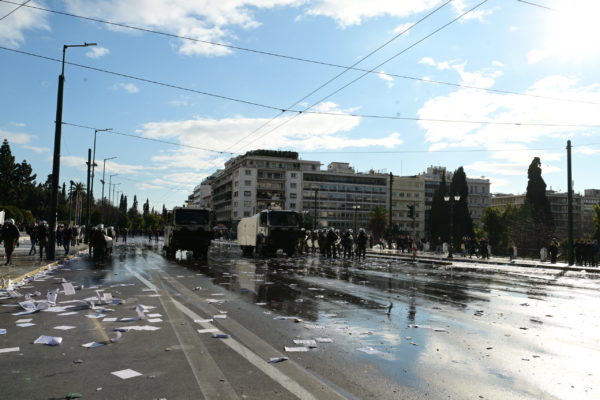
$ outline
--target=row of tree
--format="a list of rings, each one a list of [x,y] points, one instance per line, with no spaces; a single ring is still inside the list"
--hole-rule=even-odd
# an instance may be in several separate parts
[[[44,183],[37,183],[37,175],[33,173],[31,165],[24,160],[20,163],[15,162],[8,140],[4,139],[0,149],[0,210],[5,210],[8,218],[14,218],[20,225],[29,224],[36,220],[46,220],[50,212],[51,186],[51,175],[48,175]],[[141,215],[138,209],[138,200],[135,194],[132,205],[128,208],[128,197],[121,194],[118,206],[114,206],[103,199],[97,200],[91,197],[92,210],[90,219],[92,226],[102,223],[118,227],[138,230],[149,229],[160,229],[167,212],[164,204],[160,214],[150,207],[148,198],[143,205]],[[87,221],[87,192],[84,183],[71,181],[67,190],[67,185],[63,182],[58,198],[58,221],[65,224],[86,225]]]

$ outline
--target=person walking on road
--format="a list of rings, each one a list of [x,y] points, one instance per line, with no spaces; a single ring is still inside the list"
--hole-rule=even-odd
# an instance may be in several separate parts
[[[43,257],[43,254],[45,249],[47,254],[47,250],[48,228],[46,221],[42,221],[38,226],[37,231],[37,239],[38,241],[39,247],[40,261]]]
[[[9,265],[13,251],[14,251],[15,247],[18,247],[18,242],[20,235],[19,231],[15,224],[14,220],[10,218],[11,219],[6,220],[2,228],[0,235],[0,241],[4,241],[4,247],[7,261],[5,265]]]
[[[557,262],[558,250],[558,243],[555,241],[557,240],[553,240],[550,245],[548,249],[548,250],[550,254],[550,260],[552,264],[555,264]]]
[[[28,227],[27,232],[29,234],[31,247],[29,252],[28,255],[35,255],[36,253],[37,237],[37,223],[33,223]]]
[[[68,227],[65,227],[62,233],[63,237],[63,247],[65,251],[65,255],[68,255],[70,250],[71,243],[73,232],[72,228],[67,226]]]

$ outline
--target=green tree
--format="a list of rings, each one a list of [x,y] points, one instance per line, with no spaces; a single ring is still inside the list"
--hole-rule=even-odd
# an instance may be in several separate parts
[[[0,204],[15,205],[16,193],[15,164],[15,159],[12,153],[7,139],[5,139],[0,147]]]
[[[473,228],[473,224],[468,207],[468,198],[469,192],[466,175],[462,166],[455,171],[453,175],[449,194],[451,196],[460,195],[460,200],[454,203],[453,210],[453,229],[454,245],[456,246],[460,242],[461,238],[466,236],[473,237],[474,233]]]
[[[142,214],[145,218],[150,212],[149,199],[147,198],[146,202],[143,205],[143,214]]]
[[[388,220],[386,211],[384,207],[377,205],[368,213],[369,218],[368,225],[369,228],[373,234],[374,238],[377,240],[382,237],[386,230]]]
[[[133,202],[131,207],[128,211],[127,214],[129,218],[133,221],[135,221],[140,217],[138,209],[138,204],[137,197],[135,194],[134,197]],[[138,229],[139,228],[135,227],[135,222],[134,224],[134,229]]]
[[[600,204],[595,204],[594,206],[593,204],[593,209],[594,213],[593,220],[594,223],[596,228],[594,236],[594,239],[599,240],[600,240]]]

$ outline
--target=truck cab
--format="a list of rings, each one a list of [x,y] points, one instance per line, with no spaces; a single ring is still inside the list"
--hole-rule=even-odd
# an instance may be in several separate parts
[[[168,212],[165,227],[163,250],[167,258],[174,259],[177,251],[182,250],[192,251],[195,259],[202,258],[206,258],[213,235],[211,227],[211,214],[210,210],[204,208],[190,207],[175,207],[172,211]]]
[[[288,256],[292,256],[296,251],[299,238],[302,236],[300,215],[296,211],[280,210],[265,210],[253,216],[244,218],[239,222],[237,230],[238,241],[244,255],[252,255],[255,250],[258,255],[273,255],[278,249],[282,249]]]

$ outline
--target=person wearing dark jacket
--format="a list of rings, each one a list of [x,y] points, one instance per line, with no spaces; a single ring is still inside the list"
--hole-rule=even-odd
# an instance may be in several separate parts
[[[4,242],[4,246],[7,260],[5,265],[8,265],[10,263],[12,254],[15,248],[18,247],[18,242],[20,235],[19,231],[15,224],[13,219],[9,219],[5,221],[0,232],[0,242]]]

